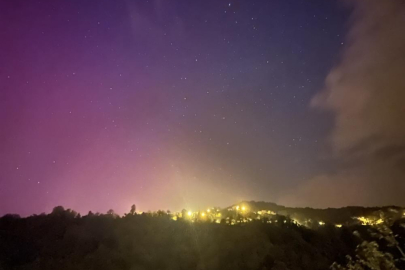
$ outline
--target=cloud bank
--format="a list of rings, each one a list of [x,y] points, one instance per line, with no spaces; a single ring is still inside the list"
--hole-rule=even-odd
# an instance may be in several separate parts
[[[344,169],[335,174],[328,173],[315,177],[297,189],[296,195],[285,198],[285,202],[298,205],[320,205],[327,206],[396,204],[405,205],[405,2],[400,0],[372,1],[357,0],[349,2],[354,8],[345,45],[341,59],[328,75],[325,84],[325,89],[313,98],[311,107],[332,113],[335,121],[328,141],[331,159],[340,164],[344,164]]]

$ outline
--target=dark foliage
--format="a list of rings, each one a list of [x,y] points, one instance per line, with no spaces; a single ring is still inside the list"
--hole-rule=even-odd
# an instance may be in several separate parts
[[[152,217],[147,215],[130,215],[120,218],[110,213],[106,215],[89,215],[80,217],[72,211],[57,209],[49,215],[33,216],[24,219],[14,216],[6,216],[0,219],[0,263],[1,269],[206,269],[326,269],[335,261],[342,261],[345,255],[352,252],[357,243],[351,232],[329,228],[315,232],[292,224],[273,225],[254,222],[243,225],[230,226],[224,224],[202,223],[192,223],[184,221],[174,221],[164,214]]]
[[[287,222],[269,224],[262,221],[254,221],[231,226],[224,222],[220,224],[208,222],[191,222],[181,219],[174,221],[166,211],[140,214],[132,213],[120,217],[111,211],[104,215],[90,213],[82,217],[74,211],[56,207],[51,214],[21,218],[15,215],[6,215],[0,219],[0,269],[95,269],[99,270],[106,269],[146,269],[205,269],[209,270],[222,269],[294,270],[303,269],[313,270],[320,269],[328,269],[334,262],[345,264],[346,255],[355,257],[356,248],[363,240],[353,234],[354,231],[372,238],[366,226],[357,226],[338,228],[328,225],[313,230]],[[399,225],[395,223],[394,230],[400,230]]]

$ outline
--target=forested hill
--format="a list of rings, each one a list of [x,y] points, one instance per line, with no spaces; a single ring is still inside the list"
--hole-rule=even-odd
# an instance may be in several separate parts
[[[33,215],[25,218],[10,214],[0,218],[0,270],[54,269],[67,270],[73,269],[122,270],[190,269],[207,270],[223,269],[236,270],[325,270],[371,269],[394,270],[405,269],[405,218],[399,208],[351,208],[316,210],[312,209],[288,208],[269,203],[242,202],[227,209],[209,208],[202,211],[194,211],[186,210],[173,213],[169,211],[137,212],[134,204],[128,213],[121,217],[110,210],[105,214],[90,212],[83,216],[70,209],[65,209],[61,206],[55,207],[50,214]],[[298,210],[303,215],[321,215],[324,220],[336,213],[347,216],[354,214],[379,212],[378,221],[370,226],[363,226],[358,223],[348,224],[330,224],[318,222],[302,223],[294,217],[286,217],[280,214],[291,209]],[[394,220],[390,218],[391,214],[400,218]],[[365,263],[371,267],[361,268]],[[347,255],[351,256],[352,260],[347,261]],[[372,220],[371,215],[364,218]],[[256,210],[263,208],[272,210]]]
[[[227,209],[232,209],[238,206],[245,206],[249,212],[256,212],[264,210],[273,212],[279,215],[287,216],[291,218],[302,222],[306,220],[321,221],[326,223],[341,224],[350,224],[359,217],[368,217],[376,219],[382,214],[386,216],[395,216],[395,219],[404,214],[405,208],[397,206],[371,207],[350,206],[339,208],[331,208],[321,209],[305,207],[306,208],[287,207],[270,202],[256,201],[243,201],[226,208]]]

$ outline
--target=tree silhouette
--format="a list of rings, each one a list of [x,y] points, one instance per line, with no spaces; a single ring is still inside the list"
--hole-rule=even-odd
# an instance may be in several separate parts
[[[131,215],[135,215],[136,211],[136,206],[134,203],[131,207],[130,212]]]
[[[51,215],[58,216],[62,216],[64,214],[65,210],[63,206],[57,206],[55,207],[54,207],[51,213]]]
[[[115,218],[120,217],[113,211],[115,210],[111,209],[107,211],[107,215],[111,216]]]

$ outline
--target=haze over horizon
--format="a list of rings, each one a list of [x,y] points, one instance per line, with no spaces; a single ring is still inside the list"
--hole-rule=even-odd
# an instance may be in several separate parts
[[[177,0],[170,3],[161,0],[139,1],[28,1],[0,1],[0,173],[0,216],[10,212],[25,215],[51,211],[57,204],[81,212],[105,212],[110,208],[122,215],[134,202],[140,210],[163,210],[200,209],[210,206],[225,207],[244,200],[267,201],[287,206],[324,208],[354,205],[360,206],[405,205],[405,126],[402,118],[405,113],[405,2],[400,0],[382,1],[299,1],[287,0],[265,1],[217,0],[195,1]]]

